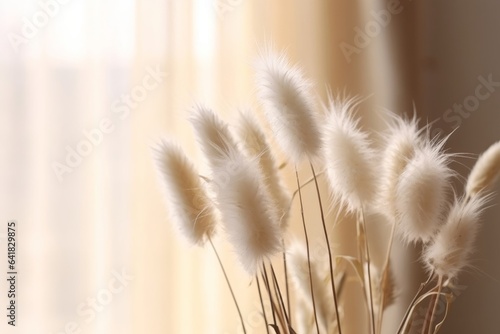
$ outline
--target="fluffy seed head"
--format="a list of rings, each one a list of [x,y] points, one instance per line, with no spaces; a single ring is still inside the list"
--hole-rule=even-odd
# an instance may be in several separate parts
[[[268,51],[261,57],[257,67],[257,87],[258,95],[263,105],[265,114],[270,124],[278,143],[294,163],[298,163],[305,157],[312,158],[316,156],[320,148],[319,126],[316,119],[314,99],[310,93],[310,84],[304,77],[301,70],[291,66],[283,55],[279,56]]]
[[[399,228],[398,230],[405,240],[409,242],[429,241],[438,229],[443,217],[443,213],[447,206],[447,197],[450,186],[450,179],[453,174],[451,170],[448,166],[450,156],[441,150],[443,143],[427,142],[424,146],[416,151],[413,158],[408,163],[399,179],[396,190],[396,200],[395,205],[398,217]]]
[[[214,187],[223,221],[223,225],[240,261],[249,274],[254,275],[263,260],[280,250],[281,244],[281,237],[279,225],[274,212],[271,208],[272,202],[261,181],[259,169],[254,160],[249,160],[245,157],[235,152],[230,152],[222,166],[214,170],[214,174],[226,174],[214,177]]]
[[[329,111],[330,113],[325,129],[324,152],[327,174],[334,198],[342,202],[351,211],[359,210],[364,205],[369,204],[372,200],[375,190],[375,183],[376,175],[374,167],[375,161],[375,157],[374,152],[370,146],[368,135],[359,129],[358,122],[353,116],[353,109],[356,105],[356,101],[353,99],[341,102],[334,102],[331,99]]]
[[[422,140],[418,126],[418,122],[415,117],[411,120],[407,120],[394,115],[394,122],[390,125],[387,133],[384,138],[385,144],[385,148],[382,155],[380,180],[378,187],[378,205],[383,213],[393,222],[396,218],[396,190],[399,179],[408,163],[413,157],[417,148],[421,146]]]
[[[425,249],[423,259],[429,271],[434,271],[438,276],[453,279],[469,264],[470,257],[474,250],[474,246],[476,238],[480,225],[480,216],[488,200],[488,196],[477,196],[467,201],[463,199],[456,201],[450,211],[446,222],[442,227],[430,246]]]
[[[492,145],[481,155],[471,172],[466,185],[466,193],[470,196],[474,196],[491,187],[500,177],[500,141]]]
[[[195,105],[189,119],[194,129],[197,140],[202,149],[204,155],[212,168],[217,168],[221,162],[222,163],[229,153],[231,151],[237,151],[236,143],[232,135],[229,130],[228,125],[222,120],[210,109],[201,105]]]
[[[284,185],[280,176],[276,162],[264,133],[255,119],[249,112],[240,113],[239,130],[238,134],[240,140],[243,144],[249,157],[258,161],[259,166],[263,176],[263,181],[273,203],[272,207],[277,211],[277,217],[279,217],[280,225],[284,232],[288,224],[289,212],[291,197]]]
[[[194,244],[202,245],[209,238],[214,234],[216,223],[216,214],[212,202],[208,196],[204,185],[201,180],[194,166],[185,155],[179,147],[172,143],[167,141],[162,141],[157,149],[156,162],[156,166],[165,189],[171,219],[176,223],[179,229],[186,238]]]

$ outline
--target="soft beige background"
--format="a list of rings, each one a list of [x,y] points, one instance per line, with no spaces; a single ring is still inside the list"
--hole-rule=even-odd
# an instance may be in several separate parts
[[[414,104],[425,122],[442,118],[446,110],[475,92],[478,76],[500,78],[498,35],[500,5],[493,1],[400,1],[403,10],[348,63],[339,48],[340,42],[354,43],[354,29],[374,20],[371,11],[387,7],[383,1],[273,0],[157,0],[153,1],[75,0],[59,6],[57,14],[16,52],[8,40],[9,33],[20,33],[24,17],[29,19],[41,9],[39,2],[0,0],[0,148],[0,250],[5,248],[3,229],[8,218],[19,221],[19,327],[13,329],[0,322],[0,333],[63,333],[66,325],[74,321],[86,333],[190,333],[237,334],[238,319],[212,252],[190,247],[177,237],[167,220],[149,149],[161,135],[175,136],[195,159],[199,159],[185,116],[193,101],[206,102],[230,122],[239,106],[255,107],[252,62],[260,45],[271,41],[304,67],[323,99],[327,88],[365,96],[373,94],[362,109],[365,124],[379,129],[378,108],[388,108],[398,112],[412,112]],[[497,333],[500,304],[500,267],[498,263],[499,210],[497,205],[486,217],[473,272],[463,277],[467,288],[454,305],[444,333]],[[451,151],[479,153],[500,137],[500,93],[495,91],[462,124],[450,141]],[[50,164],[65,159],[67,145],[74,148],[105,116],[111,119],[115,129],[70,173],[59,183]],[[112,110],[115,101],[141,83],[149,68],[158,68],[167,73],[165,80],[122,120]],[[98,296],[116,273],[124,270],[134,278],[88,323],[77,312],[78,305]],[[254,315],[258,307],[253,286],[238,265],[229,270],[247,318],[255,333],[262,332],[262,322]],[[398,277],[409,282],[401,288],[402,305],[421,279],[413,249],[396,245]],[[392,307],[385,332],[392,333],[403,308]],[[231,263],[235,259],[229,247],[220,241],[224,262]],[[365,324],[350,318],[351,333],[363,332]],[[464,176],[473,161],[465,158],[458,167]],[[447,133],[453,129],[443,119],[435,124]],[[5,300],[5,281],[0,282],[0,304]],[[351,231],[337,231],[337,243]]]

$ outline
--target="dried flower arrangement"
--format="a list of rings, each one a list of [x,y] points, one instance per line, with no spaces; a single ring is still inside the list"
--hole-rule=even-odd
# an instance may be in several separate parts
[[[427,282],[423,283],[408,308],[397,333],[416,332],[414,315],[417,305],[427,305],[426,318],[420,321],[418,333],[427,334],[437,333],[445,320],[453,296],[452,289],[462,271],[469,265],[480,223],[481,215],[492,198],[490,188],[500,176],[500,141],[493,145],[480,157],[471,172],[462,195],[457,195],[451,183],[456,174],[449,165],[458,155],[443,150],[447,139],[431,138],[429,126],[419,128],[418,121],[390,114],[387,129],[382,135],[384,143],[382,149],[374,147],[369,133],[361,128],[355,112],[360,99],[335,99],[331,95],[327,104],[320,104],[325,113],[318,112],[310,84],[299,68],[290,65],[285,57],[268,50],[263,52],[257,67],[257,92],[275,140],[288,157],[287,168],[295,168],[297,189],[292,193],[286,189],[280,175],[281,171],[262,127],[250,112],[241,113],[235,131],[207,107],[198,104],[193,108],[190,120],[198,142],[211,170],[211,175],[202,177],[180,147],[170,140],[162,140],[156,150],[157,166],[165,189],[171,218],[185,237],[195,244],[202,246],[208,241],[217,256],[233,298],[245,333],[245,324],[233,290],[213,242],[213,237],[220,222],[241,263],[257,286],[267,333],[342,333],[343,311],[341,292],[350,267],[364,294],[368,314],[369,333],[381,333],[384,311],[394,300],[396,283],[391,271],[390,252],[394,238],[398,237],[409,243],[423,243],[421,261],[429,274]],[[357,234],[357,257],[333,255],[324,209],[324,204],[318,183],[319,177],[326,177],[331,193],[327,204],[343,208],[342,212],[355,218]],[[315,185],[328,257],[327,265],[311,257],[302,193],[303,187]],[[379,269],[372,264],[367,238],[365,213],[369,210],[378,210],[392,227],[384,263]],[[305,245],[289,241],[286,236],[291,213],[290,209],[294,200],[299,200]],[[279,254],[282,259],[285,282],[280,282],[269,258]],[[297,166],[305,161],[309,164],[313,177],[305,183],[300,182]],[[292,308],[288,276],[294,278],[300,298]],[[446,313],[438,317],[436,311],[439,300],[446,304]],[[263,302],[267,297],[272,309],[266,311]],[[375,167],[376,157],[381,157],[380,163]]]

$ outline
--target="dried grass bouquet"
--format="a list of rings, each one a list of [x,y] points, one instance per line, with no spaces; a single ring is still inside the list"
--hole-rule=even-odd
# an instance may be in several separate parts
[[[343,333],[343,286],[347,279],[357,279],[365,300],[368,318],[367,333],[376,334],[381,333],[384,310],[394,301],[397,285],[391,271],[390,253],[394,238],[400,238],[407,243],[422,243],[421,261],[428,273],[428,280],[423,283],[408,308],[397,333],[436,334],[445,320],[459,276],[470,263],[483,212],[492,199],[490,190],[500,173],[500,141],[493,145],[478,159],[467,180],[464,191],[452,188],[452,181],[457,175],[449,165],[454,159],[463,155],[449,153],[444,148],[447,139],[431,138],[429,126],[420,128],[416,117],[409,119],[388,112],[387,130],[381,134],[369,133],[361,128],[356,111],[360,99],[334,98],[331,94],[327,103],[317,103],[311,92],[311,85],[299,68],[290,65],[284,56],[267,50],[262,53],[257,66],[257,92],[274,139],[270,139],[251,112],[240,113],[238,125],[231,127],[210,109],[202,105],[194,105],[189,119],[200,147],[211,171],[210,175],[202,176],[180,147],[170,140],[162,140],[156,149],[156,162],[166,194],[171,219],[186,238],[201,247],[208,242],[216,254],[233,297],[241,322],[243,333],[247,332],[235,295],[214,244],[214,236],[219,227],[223,229],[239,260],[257,287],[267,334]],[[313,223],[321,224],[328,255],[327,264],[312,258],[308,232],[311,223],[305,220],[302,189],[307,186],[315,188],[321,220]],[[366,224],[366,212],[379,212],[392,227],[382,267],[375,266],[371,260]],[[357,238],[345,242],[357,245],[357,257],[335,254],[330,239],[331,223],[325,217],[329,208],[337,208],[333,225],[349,215],[356,222]],[[299,202],[303,234],[304,243],[289,240],[287,232],[294,200]],[[284,168],[294,170],[297,187],[292,191],[284,186],[281,175]],[[306,162],[314,177],[301,181],[296,167]],[[285,164],[278,164],[271,142],[276,142],[288,159]],[[330,192],[328,197],[321,193],[319,183],[326,178]],[[415,317],[417,306],[424,306],[427,311],[423,320]],[[373,136],[382,136],[383,148],[376,148],[372,141]],[[444,314],[436,312],[438,301],[447,305]],[[284,279],[278,280],[277,270],[282,271]],[[271,262],[271,257],[277,257],[279,266]],[[271,305],[270,311],[264,307],[265,301]]]

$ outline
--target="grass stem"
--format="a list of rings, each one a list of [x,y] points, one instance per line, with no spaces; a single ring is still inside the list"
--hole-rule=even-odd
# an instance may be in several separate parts
[[[243,317],[238,303],[232,287],[223,264],[217,251],[215,246],[210,238],[209,237],[209,241],[215,254],[217,258],[225,278],[227,284],[231,294],[237,310],[241,323],[243,331],[245,334],[247,333]]]
[[[420,297],[422,292],[427,286],[431,281],[434,276],[434,272],[431,272],[426,282],[422,283],[421,284],[418,290],[406,311],[398,329],[397,334],[399,334],[403,333],[409,318],[411,317],[412,310],[419,297]]]
[[[328,252],[329,260],[329,265],[331,282],[331,286],[335,311],[336,314],[337,324],[339,334],[342,334],[338,304],[338,300],[335,285],[335,280],[333,268],[333,260],[329,238],[325,220],[324,212],[322,203],[321,196],[317,179],[313,164],[310,162],[311,171],[312,171],[316,189],[320,210],[321,219],[324,233]]]
[[[312,303],[315,322],[317,333],[318,334],[320,333],[318,320],[315,300],[314,293],[312,276],[311,272],[310,251],[308,235],[305,221],[304,210],[299,178],[298,174],[297,167],[295,167],[296,180],[297,182],[299,197],[300,207],[303,227],[305,239],[308,264],[309,277],[311,294]]]
[[[266,333],[269,334],[270,334],[269,330],[269,326],[268,322],[264,305],[263,300],[261,288],[260,286],[258,274],[255,275],[258,291],[259,297],[262,309],[263,318],[265,323]]]
[[[289,317],[289,322],[290,328],[292,325],[292,316],[291,303],[289,289],[288,271],[285,247],[285,242],[282,238],[283,256],[284,273],[285,279],[286,296],[287,300],[287,310]]]
[[[367,271],[368,279],[369,299],[370,307],[371,329],[373,334],[376,334],[375,317],[373,297],[372,283],[371,274],[371,261],[369,248],[368,241],[366,225],[366,221],[363,208],[361,212],[362,227],[364,231],[364,245],[365,249],[364,249],[366,257]]]
[[[395,234],[396,224],[395,220],[392,224],[391,229],[387,251],[382,271],[381,286],[382,284],[380,291],[384,292],[386,288],[387,277],[388,273],[388,269],[390,261],[390,257],[392,249]],[[385,298],[385,293],[381,293],[381,296],[379,305],[378,324],[378,333],[381,334],[382,328],[384,308]]]

